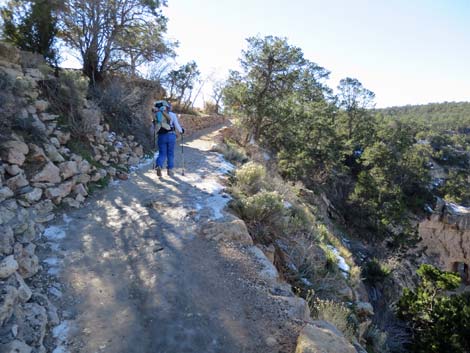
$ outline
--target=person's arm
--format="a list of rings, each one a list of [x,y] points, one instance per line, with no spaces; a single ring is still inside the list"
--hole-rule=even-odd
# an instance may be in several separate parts
[[[183,133],[184,133],[184,129],[180,126],[177,115],[174,113],[171,114],[171,115],[173,119],[173,124],[177,130],[178,130],[180,134]]]

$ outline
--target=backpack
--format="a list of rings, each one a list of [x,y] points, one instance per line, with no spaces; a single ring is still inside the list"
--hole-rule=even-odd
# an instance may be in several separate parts
[[[168,104],[166,101],[157,101],[154,106],[158,109],[156,113],[155,120],[156,131],[159,132],[169,132],[173,130],[171,126],[171,118],[167,112],[166,111]]]

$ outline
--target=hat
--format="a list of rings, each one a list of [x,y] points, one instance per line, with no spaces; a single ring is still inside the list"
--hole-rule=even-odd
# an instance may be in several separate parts
[[[169,107],[169,105],[167,101],[163,100],[158,100],[160,101],[156,101],[154,105],[157,108],[165,107]]]

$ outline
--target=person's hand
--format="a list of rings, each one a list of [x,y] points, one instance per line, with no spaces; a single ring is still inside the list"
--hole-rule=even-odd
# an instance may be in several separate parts
[[[185,129],[183,127],[182,130],[181,134],[184,134],[185,133]]]

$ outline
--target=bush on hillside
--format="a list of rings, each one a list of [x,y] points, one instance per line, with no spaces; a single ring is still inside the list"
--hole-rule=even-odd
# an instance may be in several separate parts
[[[261,165],[253,162],[249,162],[244,165],[239,169],[235,173],[237,187],[243,192],[248,195],[254,194],[258,192],[265,186],[266,182],[266,169]]]

